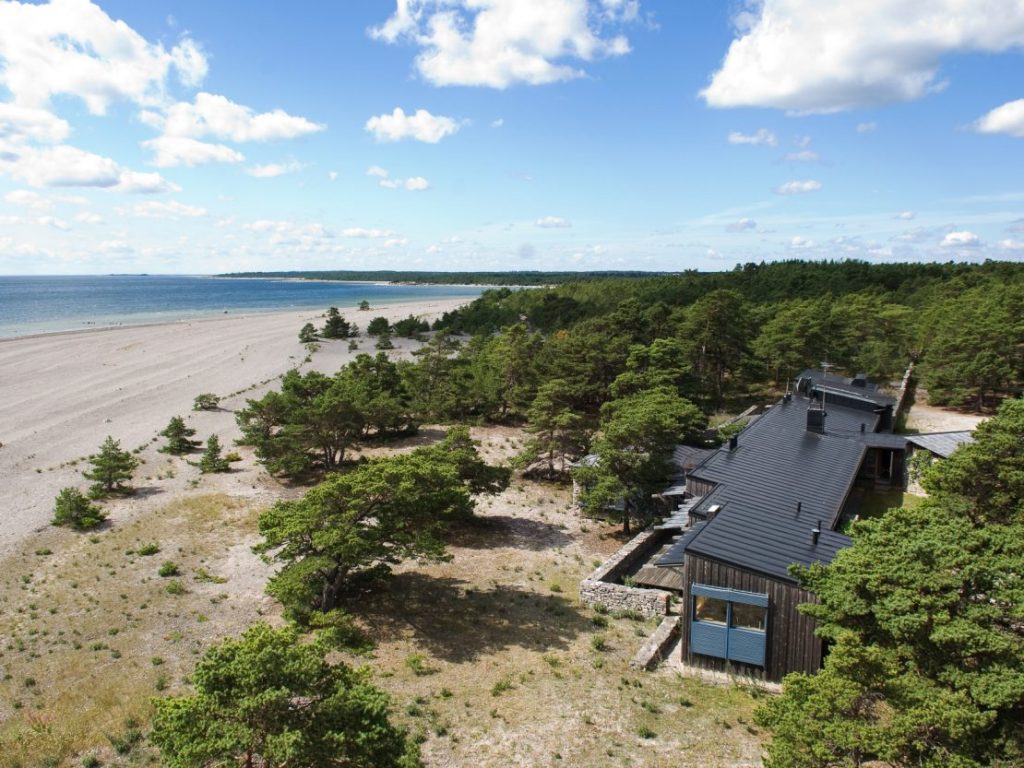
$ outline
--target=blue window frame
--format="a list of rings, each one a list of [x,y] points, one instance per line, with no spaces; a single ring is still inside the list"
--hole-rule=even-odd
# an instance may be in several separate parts
[[[768,595],[697,584],[691,584],[690,649],[696,653],[764,667],[765,661]]]

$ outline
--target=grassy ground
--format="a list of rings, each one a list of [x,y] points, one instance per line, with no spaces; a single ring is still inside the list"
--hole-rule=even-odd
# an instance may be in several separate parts
[[[480,501],[477,519],[453,534],[450,562],[405,565],[379,590],[347,606],[376,644],[372,655],[348,660],[371,667],[378,685],[392,694],[396,718],[419,736],[428,766],[758,766],[762,737],[750,723],[760,692],[704,684],[669,671],[633,672],[627,663],[655,623],[598,613],[578,604],[578,581],[621,544],[616,525],[581,520],[569,507],[569,490],[561,487],[519,481],[502,495]],[[187,676],[199,653],[218,637],[236,634],[256,620],[277,615],[277,606],[261,593],[270,569],[248,550],[255,540],[253,503],[220,493],[183,498],[137,521],[89,536],[53,529],[38,533],[17,556],[0,565],[0,669],[0,766],[81,765],[85,754],[96,754],[105,765],[146,765],[157,760],[145,742],[151,696],[187,691]],[[523,436],[513,429],[476,430],[489,460],[500,461],[518,449]],[[179,576],[162,578],[156,572],[167,559],[178,564]],[[158,554],[140,555],[149,541],[160,545]]]

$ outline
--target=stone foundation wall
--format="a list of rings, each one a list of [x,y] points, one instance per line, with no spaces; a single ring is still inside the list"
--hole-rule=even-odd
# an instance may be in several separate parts
[[[668,654],[670,647],[678,640],[681,626],[681,616],[670,616],[663,619],[656,631],[644,643],[630,662],[630,667],[636,669],[650,670],[657,666]]]
[[[663,590],[629,587],[618,583],[623,574],[639,561],[647,557],[654,548],[660,544],[664,535],[664,531],[650,530],[641,533],[625,545],[580,583],[580,601],[587,606],[601,605],[612,611],[634,611],[646,617],[667,615],[671,593]]]

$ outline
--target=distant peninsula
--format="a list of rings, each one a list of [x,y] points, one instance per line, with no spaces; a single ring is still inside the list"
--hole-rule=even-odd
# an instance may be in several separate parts
[[[637,271],[593,271],[589,272],[559,271],[552,272],[540,271],[447,272],[437,271],[394,271],[384,270],[366,271],[332,270],[325,271],[242,272],[219,274],[214,277],[231,278],[264,278],[342,281],[364,281],[423,284],[524,286],[561,284],[571,282],[608,278],[645,278],[663,276],[670,273]]]

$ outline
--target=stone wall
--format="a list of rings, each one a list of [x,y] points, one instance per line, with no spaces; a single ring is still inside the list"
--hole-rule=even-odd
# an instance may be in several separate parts
[[[646,617],[667,615],[669,606],[670,592],[662,590],[631,587],[618,583],[622,576],[638,562],[649,556],[652,550],[661,544],[665,531],[649,530],[641,533],[621,548],[580,583],[580,601],[586,605],[601,605],[612,611],[630,611],[639,613]]]
[[[677,640],[680,634],[681,622],[681,616],[669,616],[664,618],[655,632],[644,643],[630,662],[630,667],[636,669],[650,670],[657,666],[668,654],[669,649]]]

